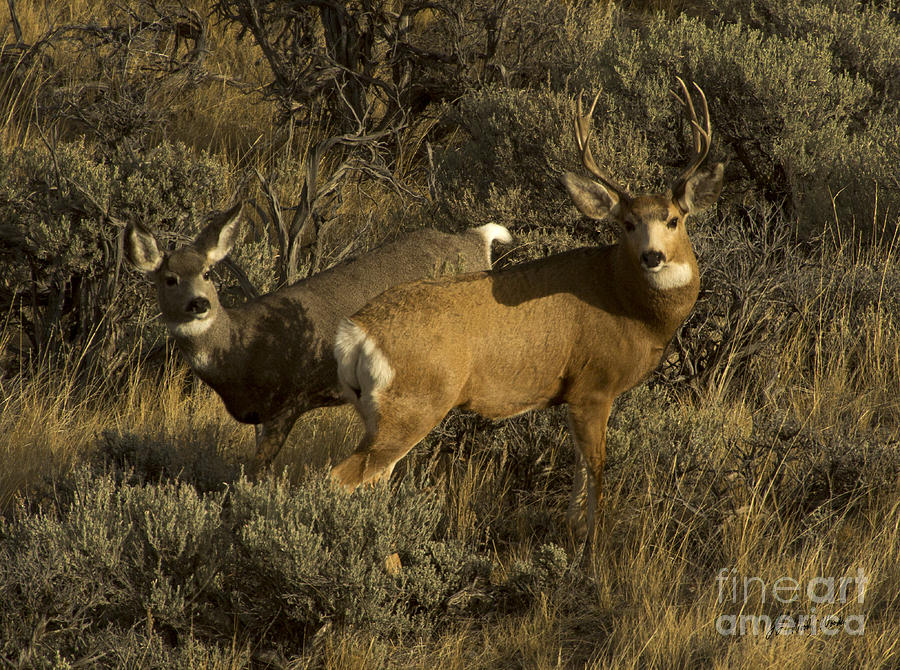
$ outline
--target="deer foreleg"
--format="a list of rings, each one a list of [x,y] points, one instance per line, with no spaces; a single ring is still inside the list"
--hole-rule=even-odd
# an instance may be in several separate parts
[[[269,467],[282,448],[293,426],[300,415],[301,411],[292,411],[274,419],[255,426],[256,432],[256,453],[250,468],[251,474],[255,476],[259,474]]]
[[[569,406],[569,419],[571,434],[581,457],[579,462],[572,494],[572,503],[569,516],[571,523],[573,516],[572,506],[582,499],[586,505],[586,531],[592,534],[596,521],[596,512],[602,502],[603,492],[603,474],[606,457],[606,429],[612,401],[605,398]]]

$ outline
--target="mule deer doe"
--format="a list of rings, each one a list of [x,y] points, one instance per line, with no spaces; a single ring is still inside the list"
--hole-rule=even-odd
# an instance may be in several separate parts
[[[593,527],[595,510],[601,499],[608,415],[615,397],[636,385],[657,366],[670,339],[691,310],[700,290],[698,268],[685,225],[688,217],[713,205],[721,190],[724,167],[719,163],[710,171],[698,170],[709,152],[712,133],[707,101],[698,85],[704,119],[698,119],[689,90],[679,78],[693,135],[693,159],[665,194],[631,195],[594,162],[589,145],[593,107],[583,116],[580,96],[575,119],[576,137],[583,163],[599,183],[568,172],[562,179],[578,210],[592,219],[610,218],[621,226],[617,245],[578,249],[491,273],[478,273],[436,281],[421,281],[385,292],[339,326],[334,349],[342,388],[365,422],[366,434],[355,452],[334,468],[331,476],[347,489],[390,476],[393,466],[454,407],[469,409],[489,418],[507,418],[532,409],[567,403],[572,436],[588,468],[587,489],[580,467],[569,511],[570,523],[582,520],[579,498],[588,494],[587,525]]]
[[[283,445],[300,414],[314,408],[342,404],[332,349],[338,322],[390,286],[450,271],[490,270],[491,241],[512,241],[508,230],[492,223],[455,235],[424,229],[318,274],[231,309],[221,306],[209,270],[229,253],[236,237],[241,207],[240,203],[214,217],[191,244],[164,255],[152,234],[136,223],[126,227],[125,246],[129,261],[146,274],[155,285],[164,322],[195,373],[220,395],[230,415],[242,423],[259,424],[253,472],[270,464]]]

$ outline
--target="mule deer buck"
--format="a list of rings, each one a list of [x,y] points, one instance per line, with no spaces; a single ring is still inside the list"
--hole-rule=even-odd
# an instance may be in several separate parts
[[[601,500],[607,421],[614,398],[637,384],[657,366],[669,342],[694,305],[699,291],[698,267],[686,228],[687,218],[715,203],[723,184],[723,164],[701,171],[713,135],[705,95],[697,85],[703,118],[699,120],[688,87],[679,79],[684,98],[678,96],[689,118],[693,137],[693,159],[664,194],[631,195],[594,162],[589,145],[593,107],[583,116],[579,96],[574,126],[582,161],[598,182],[568,172],[562,179],[578,211],[593,219],[611,218],[621,228],[617,244],[573,250],[492,273],[477,273],[436,281],[422,281],[389,290],[339,325],[334,349],[342,388],[364,421],[366,433],[357,450],[332,470],[332,478],[348,489],[389,477],[394,465],[454,407],[469,409],[489,418],[509,417],[534,409],[567,402],[571,433],[587,467],[587,481],[581,467],[569,511],[570,522],[577,526],[584,520],[579,500],[587,494],[587,528],[593,528],[595,509]]]
[[[159,307],[170,334],[196,374],[220,395],[228,412],[239,422],[262,425],[257,429],[256,456],[250,470],[257,471],[272,462],[299,416],[312,408],[342,404],[332,350],[338,322],[392,285],[450,271],[490,270],[492,241],[512,241],[506,228],[492,223],[456,235],[425,229],[301,281],[231,309],[221,306],[209,270],[230,252],[237,233],[241,204],[214,216],[192,243],[168,254],[161,252],[153,235],[136,223],[126,227],[125,246],[129,261],[148,276],[157,289]]]

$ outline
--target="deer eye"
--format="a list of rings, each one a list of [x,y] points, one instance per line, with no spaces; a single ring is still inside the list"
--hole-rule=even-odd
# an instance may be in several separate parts
[[[209,281],[210,279],[211,274],[210,270],[207,270],[203,272],[202,277],[205,281]]]
[[[674,217],[668,221],[667,226],[669,229],[673,229],[673,230],[677,228],[678,221],[678,217]]]
[[[632,221],[628,220],[624,221],[624,226],[627,232],[633,232],[635,229],[635,225]]]
[[[178,278],[174,275],[169,275],[165,277],[165,284],[170,287],[175,287],[178,283]]]

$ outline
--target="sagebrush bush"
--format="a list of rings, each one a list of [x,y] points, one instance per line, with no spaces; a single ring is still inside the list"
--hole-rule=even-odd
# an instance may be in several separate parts
[[[208,16],[208,2],[128,2],[37,10],[15,2],[29,43],[0,45],[0,104],[6,119],[0,153],[0,392],[3,514],[0,524],[0,664],[16,667],[618,667],[895,666],[900,587],[897,487],[900,476],[900,275],[897,268],[900,28],[894,3],[843,0],[628,2],[517,0],[436,8],[367,2],[350,7],[374,41],[357,43],[368,56],[334,79],[315,80],[332,62],[280,83],[252,33]],[[575,98],[600,93],[592,137],[595,158],[634,191],[662,191],[687,160],[689,133],[679,104],[670,94],[676,75],[699,82],[708,93],[715,139],[710,158],[727,162],[725,189],[715,209],[689,223],[701,271],[701,297],[654,375],[615,403],[609,423],[605,497],[592,556],[564,522],[577,460],[562,407],[495,423],[456,411],[400,463],[388,487],[338,494],[309,462],[325,463],[354,438],[352,425],[326,410],[299,422],[284,475],[245,480],[233,458],[253,441],[208,394],[181,374],[164,375],[164,389],[137,360],[164,337],[150,286],[120,263],[120,229],[102,216],[142,220],[169,247],[192,240],[206,212],[242,196],[248,223],[231,257],[263,292],[280,282],[274,219],[310,216],[317,238],[297,267],[299,276],[414,227],[462,229],[490,221],[510,226],[520,242],[500,263],[612,240],[616,232],[580,218],[557,180],[563,170],[583,171],[571,133]],[[867,617],[866,636],[722,638],[712,623],[727,607],[717,600],[716,577],[722,568],[766,580],[848,574],[862,567],[873,579],[860,611]],[[295,2],[287,19],[301,23],[311,46],[322,46],[319,6]],[[367,115],[342,116],[347,81],[367,71]],[[224,268],[219,277],[227,305],[247,299]],[[80,28],[43,32],[91,14]],[[274,198],[253,189],[267,182]]]
[[[815,37],[823,42],[834,56],[833,68],[867,80],[877,95],[871,99],[877,103],[896,99],[900,93],[900,64],[896,57],[895,44],[900,35],[900,26],[896,20],[896,10],[882,3],[862,3],[855,0],[840,0],[828,3],[793,0],[774,2],[764,0],[749,4],[742,2],[730,2],[718,3],[718,9],[729,21],[741,21],[753,28],[794,39]]]
[[[900,473],[900,462],[894,442],[861,434],[851,422],[828,432],[800,423],[771,406],[751,411],[708,400],[693,406],[673,402],[671,390],[642,386],[620,398],[610,418],[606,485],[613,488],[619,507],[611,512],[608,532],[619,539],[618,532],[633,532],[630,515],[667,520],[653,531],[667,543],[679,546],[689,560],[695,575],[735,562],[734,545],[717,541],[733,519],[745,517],[750,508],[757,509],[766,523],[791,530],[783,551],[800,555],[829,533],[838,520],[862,519],[881,508],[875,492],[894,486]]]
[[[786,13],[777,12],[779,29],[754,27],[733,16],[654,16],[645,25],[614,9],[608,22],[580,20],[591,8],[574,11],[560,27],[559,47],[547,56],[548,80],[526,88],[494,87],[471,92],[446,114],[466,130],[467,141],[446,150],[438,175],[441,192],[456,216],[498,221],[573,227],[563,205],[565,198],[555,179],[561,170],[578,166],[572,135],[572,100],[579,90],[601,94],[594,120],[595,157],[634,191],[663,189],[686,159],[688,134],[677,102],[671,94],[676,75],[697,81],[708,95],[715,137],[714,158],[727,161],[729,186],[720,207],[748,192],[765,203],[783,208],[807,236],[823,230],[823,219],[853,221],[859,227],[873,224],[872,200],[877,189],[883,209],[893,210],[899,201],[896,128],[900,122],[894,86],[886,84],[897,64],[884,54],[880,29],[887,26],[888,35],[898,29],[889,12],[871,7],[859,14],[853,6],[796,5]],[[850,52],[848,33],[866,36],[855,55]],[[871,67],[860,65],[860,51],[872,57]],[[470,170],[472,164],[491,166],[488,171]],[[844,24],[836,38],[829,25]]]
[[[320,477],[298,490],[281,481],[264,484],[237,483],[231,509],[241,570],[235,574],[242,590],[255,595],[240,608],[260,628],[272,625],[273,602],[282,615],[283,634],[309,639],[326,622],[368,630],[381,636],[425,633],[441,614],[443,602],[477,576],[484,576],[486,562],[479,556],[468,556],[461,548],[438,541],[436,536],[440,515],[439,501],[432,495],[419,493],[406,484],[398,490],[362,491],[348,498],[332,487],[327,477]],[[384,560],[396,552],[404,568],[397,577],[387,571]]]
[[[313,651],[318,632],[334,627],[386,639],[426,639],[441,625],[475,615],[503,614],[562,588],[574,578],[564,551],[554,546],[541,547],[532,558],[517,562],[504,579],[492,574],[495,564],[487,547],[476,550],[448,532],[446,498],[436,488],[420,488],[410,476],[397,486],[362,490],[350,496],[336,489],[322,472],[296,486],[279,477],[252,483],[244,478],[229,479],[214,490],[201,492],[190,479],[206,480],[196,467],[177,472],[176,465],[185,461],[170,445],[146,443],[141,448],[155,455],[138,457],[138,470],[110,460],[129,454],[134,437],[108,435],[93,467],[83,466],[19,505],[8,518],[0,520],[0,596],[5,604],[0,615],[0,657],[12,662],[21,657],[36,665],[93,660],[107,668],[145,647],[163,668],[198,642],[209,653],[228,647],[236,637],[253,641],[254,648],[290,657]],[[386,560],[395,554],[400,558],[396,569]]]
[[[130,631],[141,629],[138,636],[145,643],[156,630],[171,637],[187,631],[207,599],[199,597],[212,587],[206,580],[215,575],[222,555],[220,525],[223,494],[200,496],[192,486],[176,483],[153,486],[120,486],[109,476],[95,477],[86,469],[80,469],[59,493],[59,500],[39,510],[19,509],[12,519],[3,520],[0,532],[0,555],[4,556],[0,589],[8,606],[3,609],[4,655],[10,660],[21,654],[37,666],[51,663],[55,655],[69,663],[85,659],[105,659],[107,667],[114,665],[110,657]]]
[[[123,358],[141,337],[158,341],[162,329],[144,328],[154,313],[155,298],[125,261],[121,245],[122,223],[134,220],[157,232],[163,246],[192,240],[208,211],[227,204],[232,197],[227,166],[217,159],[179,144],[162,143],[141,159],[124,150],[111,155],[82,141],[58,143],[52,150],[43,144],[0,153],[0,244],[0,267],[4,289],[0,301],[9,318],[4,327],[17,329],[21,338],[15,351],[5,346],[3,365],[14,368],[36,364],[48,357],[66,355],[114,372],[128,362]],[[271,257],[246,249],[244,244],[236,256],[256,282],[266,276]]]

